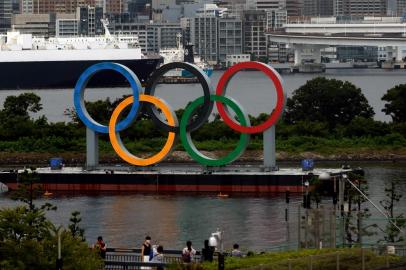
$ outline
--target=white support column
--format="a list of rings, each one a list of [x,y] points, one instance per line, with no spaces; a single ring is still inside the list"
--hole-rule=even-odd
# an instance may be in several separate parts
[[[97,132],[94,131],[88,128],[86,128],[86,167],[91,169],[97,167],[99,164],[99,153],[98,136]]]
[[[295,44],[294,46],[293,44],[294,52],[294,65],[297,66],[301,64],[302,62],[302,51],[303,47],[304,46]]]
[[[403,62],[402,55],[403,57],[402,52],[402,47],[398,46],[396,48],[396,62]]]
[[[315,46],[314,45],[313,50],[314,63],[321,63],[321,51],[322,47],[320,46]]]
[[[274,169],[276,166],[276,141],[275,137],[276,133],[275,124],[268,129],[263,132],[263,159],[264,157],[263,164],[264,168],[270,169]]]

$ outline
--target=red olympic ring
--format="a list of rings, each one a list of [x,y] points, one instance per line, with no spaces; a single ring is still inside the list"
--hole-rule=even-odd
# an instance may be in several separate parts
[[[216,101],[216,105],[219,113],[221,117],[226,124],[233,129],[242,133],[251,134],[260,133],[266,130],[276,123],[282,114],[283,112],[285,101],[285,96],[280,76],[278,74],[273,68],[265,64],[258,62],[243,62],[235,65],[226,70],[220,79],[216,89],[216,95],[224,96],[226,91],[227,85],[234,75],[239,71],[245,69],[253,69],[261,71],[265,74],[272,80],[274,85],[276,89],[277,97],[277,101],[276,106],[274,110],[271,114],[269,118],[263,123],[259,125],[250,127],[244,127],[234,121],[230,116],[226,110],[223,103]]]

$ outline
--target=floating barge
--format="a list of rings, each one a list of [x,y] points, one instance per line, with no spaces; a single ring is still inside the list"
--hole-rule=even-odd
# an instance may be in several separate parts
[[[49,192],[88,193],[137,193],[172,193],[176,192],[195,193],[241,193],[262,194],[284,192],[289,191],[295,193],[301,193],[305,191],[304,183],[316,178],[323,174],[330,174],[331,180],[321,180],[327,192],[333,190],[334,179],[350,172],[363,173],[362,169],[315,169],[311,171],[304,171],[298,168],[287,168],[274,171],[267,171],[258,166],[231,166],[215,169],[208,169],[196,166],[179,165],[165,166],[160,165],[159,167],[146,168],[122,167],[103,167],[93,170],[88,170],[78,167],[66,167],[59,170],[53,170],[49,168],[40,168],[36,170],[39,177],[39,183],[43,189]],[[12,190],[18,187],[18,170],[0,172],[0,181],[6,185]]]

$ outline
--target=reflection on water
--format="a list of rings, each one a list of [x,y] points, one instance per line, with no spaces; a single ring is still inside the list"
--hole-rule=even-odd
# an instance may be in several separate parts
[[[81,212],[83,218],[82,225],[86,230],[86,237],[90,243],[99,235],[103,235],[110,247],[139,247],[146,235],[151,235],[155,242],[162,244],[167,248],[181,249],[186,240],[192,240],[197,248],[201,248],[204,240],[219,227],[225,231],[225,247],[230,248],[235,241],[247,250],[266,250],[286,243],[285,200],[284,195],[278,195],[266,197],[232,197],[224,199],[213,196],[197,196],[147,195],[124,195],[126,196],[73,197],[55,198],[49,200],[58,207],[58,212],[48,214],[55,223],[66,225],[72,211],[77,210]],[[399,190],[406,195],[406,166],[402,164],[367,164],[353,164],[364,166],[369,186],[369,193],[374,202],[378,202],[384,198],[384,181],[396,178],[401,180]],[[290,211],[290,219],[297,219],[297,207],[301,200],[301,196],[295,196],[291,198]],[[403,197],[396,210],[399,213],[406,213],[406,197]],[[0,200],[0,206],[14,205],[16,203],[3,196]],[[377,212],[370,206],[373,216],[382,220],[378,222],[383,227],[385,223]],[[293,233],[291,240],[295,238]]]

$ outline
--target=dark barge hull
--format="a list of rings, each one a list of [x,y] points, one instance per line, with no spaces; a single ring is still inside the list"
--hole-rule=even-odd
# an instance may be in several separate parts
[[[109,171],[102,173],[97,173],[90,171],[79,173],[65,173],[61,172],[39,173],[39,182],[43,189],[50,192],[91,193],[113,192],[111,193],[142,192],[165,193],[181,192],[196,193],[276,193],[289,191],[295,193],[300,193],[305,191],[303,183],[310,180],[315,176],[304,171],[302,174],[261,173],[247,173],[243,172],[227,173],[214,173],[210,174],[204,173],[169,173],[147,172],[148,173],[118,172],[112,173]],[[0,182],[4,183],[11,189],[15,189],[18,184],[17,172],[2,172],[0,175]],[[332,180],[322,184],[326,186],[326,191],[332,190],[334,185]],[[343,173],[347,173],[349,171],[344,171],[331,174],[333,176],[339,176]]]
[[[33,62],[0,62],[0,90],[31,89],[40,89],[73,88],[83,71],[94,64],[102,62],[113,62],[123,64],[132,70],[143,84],[162,60],[159,58],[148,58],[146,59],[127,60],[85,61],[55,61]],[[89,83],[89,87],[100,87],[127,86],[129,85],[125,78],[121,75],[113,71],[102,71],[93,77]]]

